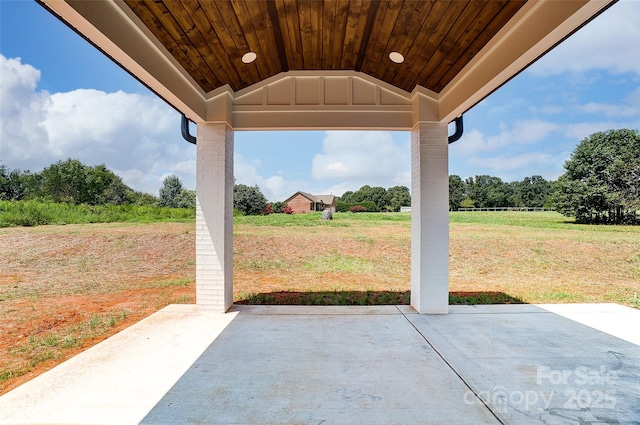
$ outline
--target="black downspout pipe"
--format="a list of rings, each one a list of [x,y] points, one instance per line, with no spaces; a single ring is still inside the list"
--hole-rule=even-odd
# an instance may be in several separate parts
[[[189,120],[183,113],[182,116],[181,129],[183,138],[188,142],[195,145],[197,140],[195,136],[192,136],[189,132]]]
[[[182,113],[182,121],[181,125],[182,135],[185,140],[190,143],[195,145],[197,139],[189,133],[189,121],[187,117]],[[456,126],[456,130],[453,135],[448,137],[448,144],[454,143],[456,141],[460,139],[463,134],[463,119],[461,115],[454,120]]]
[[[448,144],[454,143],[456,141],[460,139],[463,134],[464,129],[463,128],[463,120],[462,115],[456,118],[455,118],[453,122],[455,122],[456,129],[454,133],[450,136],[448,136]]]

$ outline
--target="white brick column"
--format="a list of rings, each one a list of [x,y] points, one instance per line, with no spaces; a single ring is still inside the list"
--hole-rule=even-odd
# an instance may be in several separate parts
[[[225,123],[206,123],[197,125],[197,154],[196,191],[197,195],[196,212],[196,303],[199,309],[224,313],[231,307],[233,300],[233,285],[232,281],[233,265],[233,166],[234,130]]]
[[[411,133],[412,191],[411,275],[411,304],[419,313],[436,314],[448,314],[449,243],[448,190],[448,146],[447,125],[443,123],[418,122]]]

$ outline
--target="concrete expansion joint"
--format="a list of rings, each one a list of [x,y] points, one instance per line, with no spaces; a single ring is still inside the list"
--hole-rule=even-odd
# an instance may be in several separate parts
[[[400,312],[405,319],[410,325],[424,340],[444,363],[449,367],[451,371],[457,375],[460,380],[468,389],[487,409],[496,420],[501,424],[506,425],[495,412],[492,408],[464,378],[460,372],[453,367],[453,366],[444,356],[427,338],[418,328],[407,316],[406,314],[399,309]]]

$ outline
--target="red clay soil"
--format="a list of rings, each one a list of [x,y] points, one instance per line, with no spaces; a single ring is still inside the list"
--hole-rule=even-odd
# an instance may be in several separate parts
[[[49,226],[34,228],[0,229],[0,325],[0,394],[14,388],[171,303],[195,303],[195,254],[193,224],[162,223],[153,225],[121,225]]]
[[[195,227],[193,223],[124,224],[120,223],[0,229],[0,395],[170,304],[195,302]],[[637,307],[637,295],[640,291],[640,232],[600,232],[580,234],[572,230],[552,231],[513,227],[495,228],[461,224],[450,228],[450,289],[454,295],[477,296],[500,293],[507,295],[505,302],[616,302]],[[241,300],[259,294],[271,294],[284,299],[286,292],[305,293],[327,291],[406,293],[410,288],[410,228],[405,224],[391,224],[378,226],[309,228],[274,228],[247,225],[234,227],[234,299]]]

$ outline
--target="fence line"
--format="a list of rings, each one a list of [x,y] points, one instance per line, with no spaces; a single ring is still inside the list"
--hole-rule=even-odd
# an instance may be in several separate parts
[[[458,211],[555,211],[555,208],[531,207],[486,207],[484,208],[458,208],[457,212]]]

